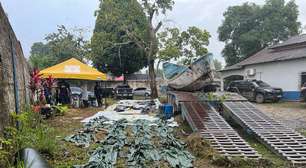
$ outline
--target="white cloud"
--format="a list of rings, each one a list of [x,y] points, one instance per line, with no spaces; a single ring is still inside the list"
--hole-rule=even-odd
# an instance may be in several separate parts
[[[48,33],[55,31],[57,25],[62,24],[72,27],[76,26],[87,27],[93,29],[95,20],[93,16],[94,12],[98,7],[99,0],[20,0],[1,0],[1,2],[9,16],[12,25],[19,39],[22,43],[26,55],[29,55],[30,48],[33,42],[42,41],[44,36]],[[224,62],[220,52],[223,48],[224,44],[218,40],[217,28],[222,24],[223,14],[229,6],[238,5],[248,1],[257,3],[258,4],[263,4],[265,0],[175,0],[175,5],[172,11],[167,13],[166,17],[161,17],[165,20],[171,20],[165,24],[169,26],[176,26],[183,29],[194,25],[206,29],[211,33],[212,37],[210,40],[209,50],[220,60]],[[296,2],[299,6],[300,15],[299,19],[303,25],[306,25],[306,0],[296,0]]]

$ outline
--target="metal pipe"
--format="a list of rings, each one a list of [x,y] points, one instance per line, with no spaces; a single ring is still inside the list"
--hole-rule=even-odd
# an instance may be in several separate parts
[[[20,113],[19,102],[18,103],[19,99],[19,91],[18,80],[16,74],[17,76],[16,66],[17,60],[16,62],[16,57],[14,47],[14,41],[13,43],[11,32],[9,32],[9,36],[11,51],[12,62],[13,68],[13,73],[14,89],[15,106],[15,109],[17,116]],[[16,125],[16,127],[19,128],[19,123],[17,120]]]

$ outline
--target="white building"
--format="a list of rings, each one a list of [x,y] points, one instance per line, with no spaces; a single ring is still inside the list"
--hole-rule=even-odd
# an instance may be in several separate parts
[[[227,67],[221,71],[221,84],[223,89],[229,81],[235,80],[246,79],[254,79],[261,80],[275,87],[279,87],[283,89],[284,93],[284,100],[298,100],[299,98],[301,85],[306,82],[306,34],[289,38],[288,40],[276,45],[264,49],[242,61],[234,65]]]

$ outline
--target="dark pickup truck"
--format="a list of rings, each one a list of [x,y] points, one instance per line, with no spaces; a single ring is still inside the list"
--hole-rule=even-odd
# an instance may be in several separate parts
[[[118,99],[133,99],[133,89],[128,85],[126,84],[122,84],[124,85],[118,85],[115,89],[115,98]]]

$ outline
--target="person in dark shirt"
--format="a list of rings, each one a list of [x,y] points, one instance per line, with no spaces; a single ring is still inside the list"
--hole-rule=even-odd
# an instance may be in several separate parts
[[[46,101],[47,104],[51,104],[51,98],[52,94],[51,96],[51,91],[45,82],[43,85],[43,88],[44,94]]]
[[[66,104],[64,105],[70,104],[70,93],[71,93],[70,89],[70,85],[64,80],[60,82],[59,85],[59,102],[62,104]]]
[[[94,88],[94,93],[98,103],[98,106],[101,107],[102,105],[102,95],[101,90],[102,92],[101,87],[99,82],[96,82],[96,84]]]

